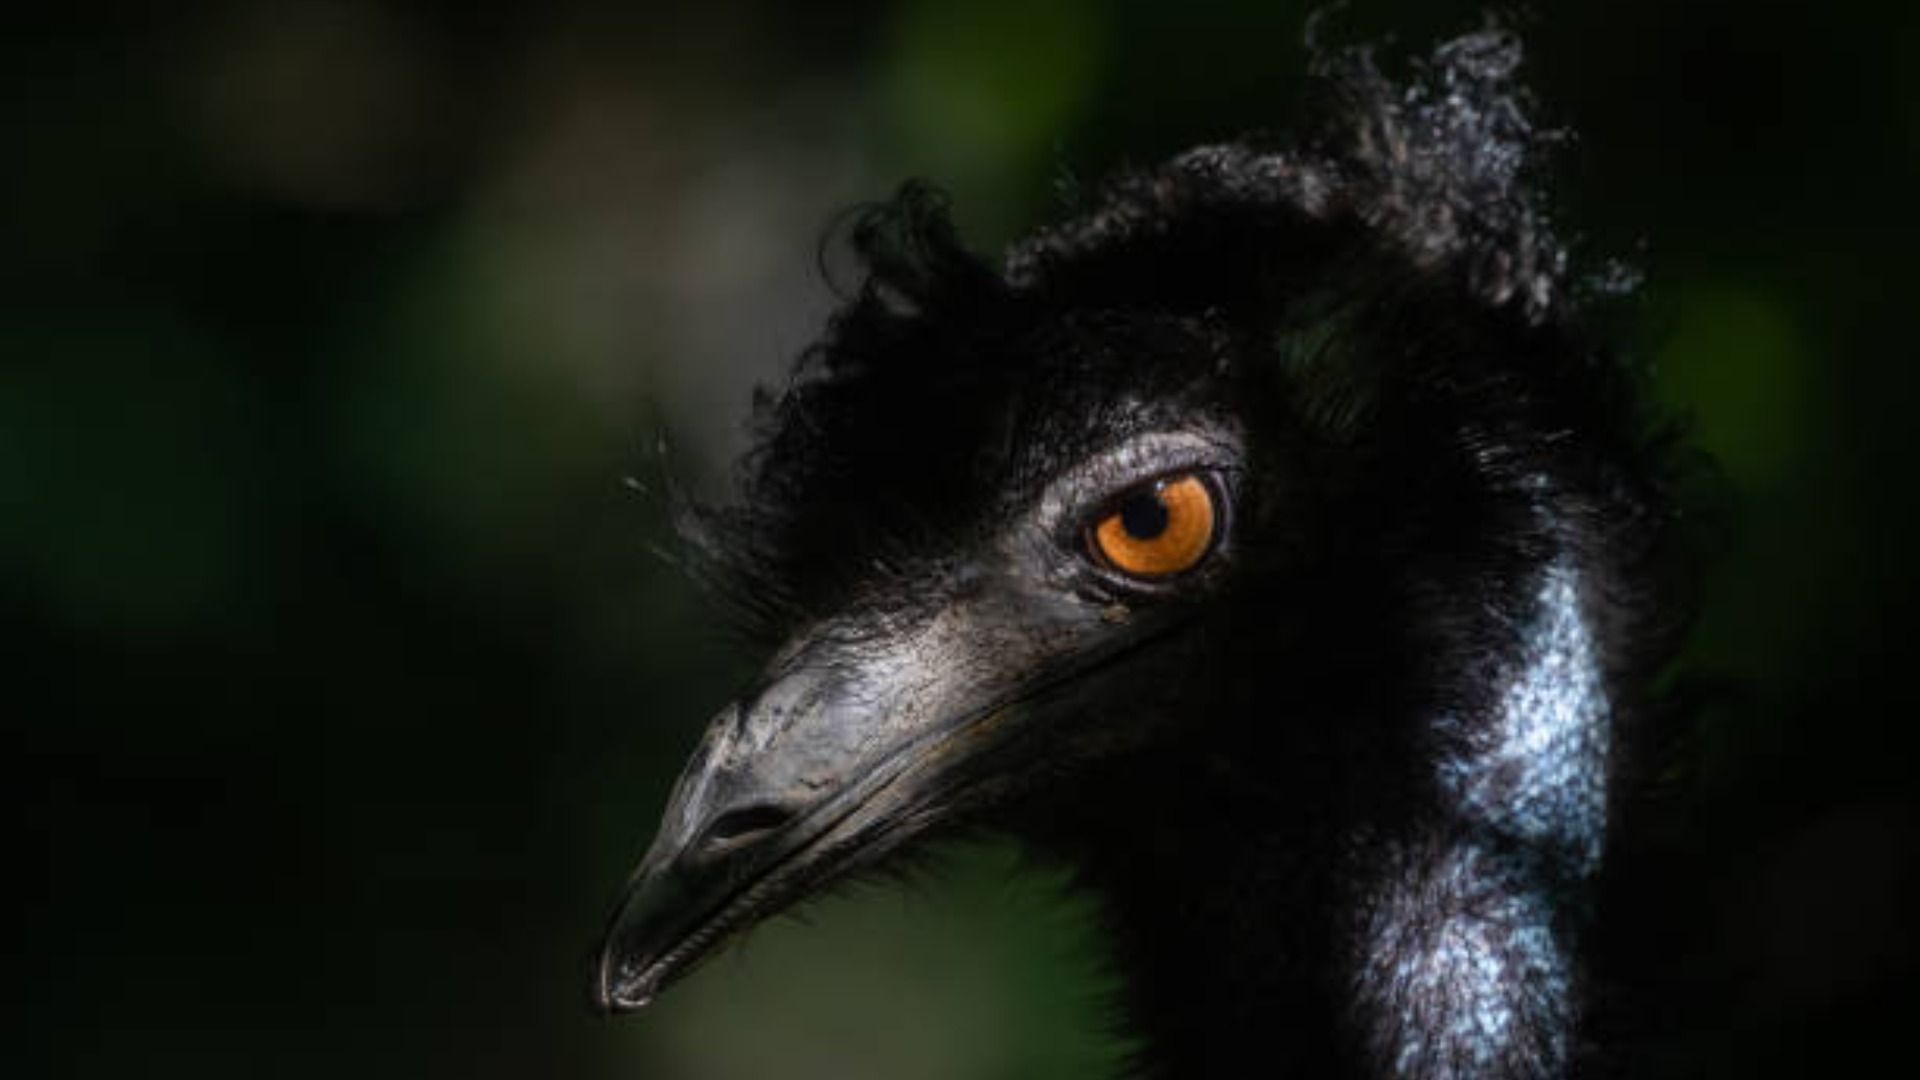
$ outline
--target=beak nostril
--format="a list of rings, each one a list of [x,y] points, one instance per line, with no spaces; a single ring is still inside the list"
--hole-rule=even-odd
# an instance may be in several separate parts
[[[788,822],[794,815],[788,810],[772,804],[756,804],[723,813],[708,826],[704,839],[707,845],[727,842],[749,835],[772,831]]]

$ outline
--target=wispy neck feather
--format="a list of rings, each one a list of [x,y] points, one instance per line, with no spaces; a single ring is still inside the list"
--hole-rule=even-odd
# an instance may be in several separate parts
[[[1438,729],[1457,735],[1460,750],[1437,762],[1440,799],[1435,827],[1387,851],[1360,921],[1355,982],[1358,1019],[1381,1075],[1432,1078],[1565,1075],[1577,1016],[1573,940],[1579,931],[1582,886],[1598,867],[1604,838],[1610,711],[1594,636],[1581,609],[1579,572],[1564,558],[1544,569],[1520,653],[1505,676],[1489,716],[1440,718]]]

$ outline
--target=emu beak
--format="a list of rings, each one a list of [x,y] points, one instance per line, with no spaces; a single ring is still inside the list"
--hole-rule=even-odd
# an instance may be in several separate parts
[[[892,614],[885,625],[830,624],[797,641],[777,659],[757,691],[728,706],[712,721],[671,796],[655,841],[631,879],[599,955],[591,993],[605,1011],[636,1010],[733,936],[827,883],[874,864],[926,830],[1047,780],[1052,766],[1138,737],[1123,726],[1041,722],[1077,712],[1076,696],[1091,684],[1140,702],[1169,691],[1149,670],[1133,672],[1115,662],[1179,626],[1169,609],[1119,625],[1049,586],[1018,580],[983,586],[909,621]]]
[[[816,887],[881,858],[948,809],[947,795],[962,781],[954,759],[975,757],[1011,710],[966,713],[949,722],[937,696],[884,694],[885,711],[873,711],[872,686],[854,686],[837,664],[793,666],[758,693],[726,708],[715,718],[671,796],[658,836],[626,888],[599,955],[592,992],[600,1007],[610,1012],[636,1010],[728,940]]]

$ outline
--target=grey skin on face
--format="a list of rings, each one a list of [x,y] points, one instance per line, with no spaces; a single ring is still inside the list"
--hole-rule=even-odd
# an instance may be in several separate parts
[[[1048,774],[1047,754],[1094,755],[1133,741],[1125,725],[1080,730],[1074,719],[1115,689],[1102,670],[1158,648],[1179,631],[1187,608],[1167,603],[1134,611],[1087,587],[1093,568],[1082,543],[1086,517],[1165,472],[1227,476],[1237,467],[1238,439],[1223,430],[1148,433],[1069,470],[987,544],[909,569],[920,605],[823,621],[780,650],[757,688],[714,718],[673,792],[654,842],[629,885],[600,955],[595,994],[604,1009],[638,1009],[732,935],[835,879],[873,864],[929,827],[1001,799]],[[1187,584],[1195,592],[1221,573],[1213,567]]]

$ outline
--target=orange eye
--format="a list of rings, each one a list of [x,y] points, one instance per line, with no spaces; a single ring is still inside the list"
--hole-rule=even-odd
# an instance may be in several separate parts
[[[1212,487],[1199,477],[1188,473],[1147,484],[1126,495],[1112,512],[1100,519],[1091,530],[1090,545],[1100,560],[1117,571],[1140,579],[1160,579],[1181,573],[1195,566],[1210,550],[1216,529],[1217,510]]]

